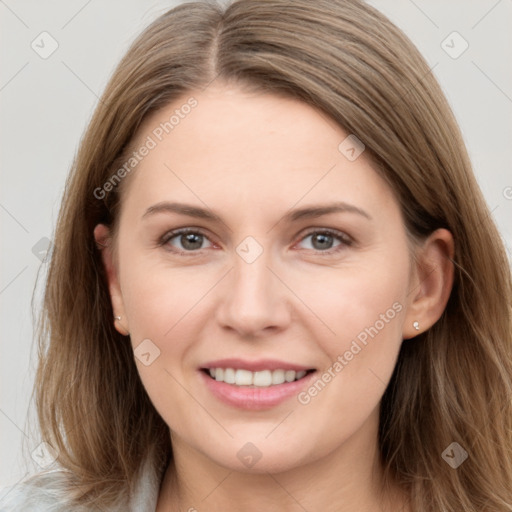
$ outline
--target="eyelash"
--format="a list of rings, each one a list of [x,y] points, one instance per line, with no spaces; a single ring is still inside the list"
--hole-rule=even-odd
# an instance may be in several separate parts
[[[354,240],[346,234],[342,232],[328,228],[320,229],[317,228],[306,233],[300,238],[299,243],[311,235],[320,234],[332,236],[340,242],[339,246],[323,251],[311,249],[305,249],[315,254],[326,256],[333,255],[347,247],[354,245]],[[212,243],[205,232],[198,228],[183,228],[167,232],[159,241],[158,245],[162,247],[166,246],[170,241],[178,236],[191,233],[200,235],[206,238]],[[201,254],[204,249],[185,251],[174,248],[167,250],[181,256],[188,256]]]

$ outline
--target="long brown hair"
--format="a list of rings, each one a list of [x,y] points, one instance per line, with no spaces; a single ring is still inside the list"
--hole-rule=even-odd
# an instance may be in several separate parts
[[[56,230],[40,328],[39,363],[35,391],[42,439],[58,450],[58,464],[74,475],[67,491],[70,500],[106,507],[130,491],[144,458],[149,457],[160,471],[172,458],[168,427],[152,405],[138,375],[129,338],[120,335],[113,327],[111,304],[99,252],[92,234],[98,222],[116,226],[122,187],[115,187],[99,200],[94,192],[110,179],[126,156],[130,142],[145,117],[172,101],[217,80],[296,98],[317,108],[364,143],[377,171],[386,179],[398,198],[410,239],[421,239],[442,226],[455,235],[455,282],[446,310],[434,327],[402,346],[397,365],[382,401],[379,443],[384,473],[404,488],[414,510],[438,512],[512,511],[512,377],[511,276],[503,245],[477,184],[457,123],[428,65],[407,37],[378,11],[358,0],[238,0],[225,7],[207,1],[182,4],[162,15],[138,37],[116,69],[103,94],[82,141],[69,177]],[[454,441],[469,453],[468,459],[455,470],[441,456]]]

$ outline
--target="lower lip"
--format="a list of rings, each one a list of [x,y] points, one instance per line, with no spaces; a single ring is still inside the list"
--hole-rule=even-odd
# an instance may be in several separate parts
[[[218,381],[207,375],[204,371],[200,371],[207,387],[219,400],[231,406],[248,410],[263,410],[272,408],[282,403],[292,397],[297,396],[300,392],[309,382],[316,372],[311,372],[301,379],[293,382],[263,387],[237,386]]]

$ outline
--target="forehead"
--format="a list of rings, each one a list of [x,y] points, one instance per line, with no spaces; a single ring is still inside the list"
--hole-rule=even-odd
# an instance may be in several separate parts
[[[244,205],[246,214],[255,213],[251,206],[258,208],[289,207],[300,200],[338,200],[383,203],[392,199],[388,186],[372,167],[364,152],[356,160],[347,158],[346,146],[354,143],[346,132],[323,113],[304,102],[270,94],[248,93],[234,87],[220,86],[189,93],[153,114],[144,121],[131,145],[136,149],[146,145],[151,147],[140,160],[130,180],[126,202],[148,203],[177,198],[234,207]]]

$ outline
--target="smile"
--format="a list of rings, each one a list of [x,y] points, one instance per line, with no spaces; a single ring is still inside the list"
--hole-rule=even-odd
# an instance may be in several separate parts
[[[224,359],[210,362],[198,368],[201,379],[210,394],[222,403],[236,408],[255,411],[268,410],[298,395],[308,385],[317,370],[304,366],[271,359],[256,361],[250,361],[239,359]]]

